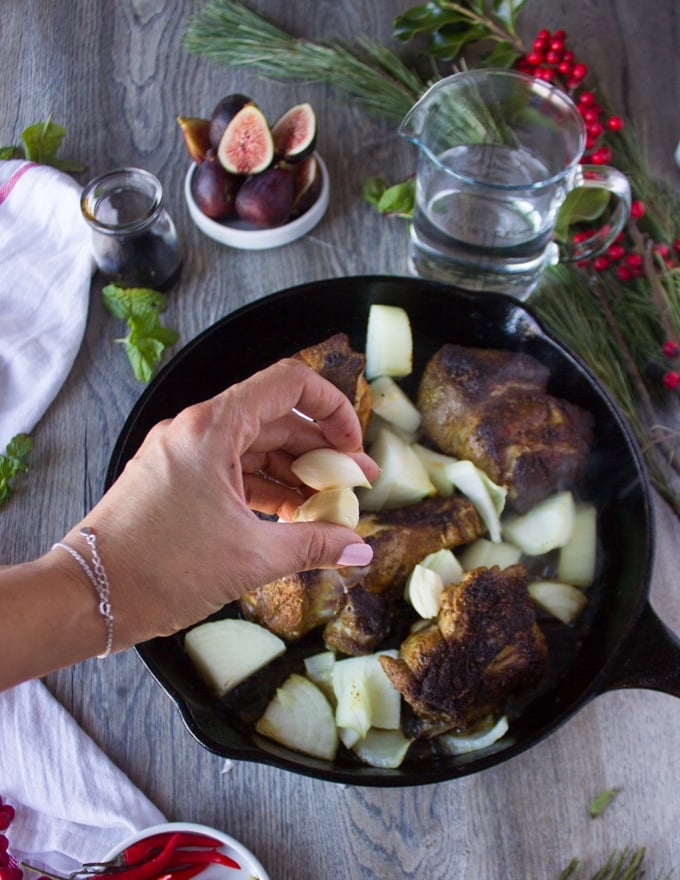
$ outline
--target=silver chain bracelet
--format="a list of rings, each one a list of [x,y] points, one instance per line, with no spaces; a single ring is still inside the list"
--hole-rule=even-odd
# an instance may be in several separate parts
[[[94,588],[99,599],[98,609],[106,624],[107,639],[105,650],[102,654],[97,655],[99,659],[103,659],[111,655],[113,644],[113,629],[114,621],[110,600],[109,602],[110,584],[96,546],[96,537],[92,529],[84,526],[79,533],[84,536],[92,555],[92,568],[79,552],[69,545],[63,542],[58,542],[53,545],[52,549],[60,548],[68,552],[81,566]]]

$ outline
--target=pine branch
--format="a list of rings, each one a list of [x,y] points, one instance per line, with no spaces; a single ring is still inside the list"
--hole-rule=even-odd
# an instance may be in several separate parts
[[[366,38],[362,39],[358,48],[343,45],[318,43],[294,38],[236,0],[212,0],[190,20],[183,45],[190,52],[204,55],[219,63],[250,68],[260,75],[270,78],[326,83],[353,98],[373,114],[395,121],[400,121],[426,87],[426,83],[393,52]]]

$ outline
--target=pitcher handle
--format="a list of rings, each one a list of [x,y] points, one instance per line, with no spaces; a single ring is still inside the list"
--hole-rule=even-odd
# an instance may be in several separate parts
[[[570,241],[562,243],[561,258],[564,262],[578,262],[589,259],[609,247],[623,228],[630,214],[631,200],[631,188],[627,177],[616,169],[609,166],[591,165],[580,165],[579,169],[581,173],[581,180],[575,188],[595,188],[608,190],[615,199],[615,205],[607,224],[596,230],[585,239],[577,243]]]

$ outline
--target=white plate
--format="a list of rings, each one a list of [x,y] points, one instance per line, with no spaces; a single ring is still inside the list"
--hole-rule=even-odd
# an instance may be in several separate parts
[[[320,168],[322,183],[321,191],[316,201],[304,214],[292,221],[281,226],[269,229],[259,229],[241,220],[216,221],[206,216],[198,207],[191,193],[191,179],[196,167],[195,162],[190,166],[185,179],[184,193],[191,217],[198,228],[215,241],[237,249],[258,250],[280,247],[302,237],[319,223],[326,211],[329,200],[329,175],[325,164],[319,155],[315,154]]]
[[[270,880],[269,876],[262,865],[251,852],[238,841],[221,831],[200,824],[179,822],[174,822],[149,827],[129,837],[103,857],[103,861],[108,861],[113,859],[131,845],[145,838],[158,834],[180,832],[192,832],[198,834],[206,835],[219,841],[223,844],[220,849],[240,864],[241,870],[232,869],[226,866],[214,865],[208,866],[196,876],[198,880]]]

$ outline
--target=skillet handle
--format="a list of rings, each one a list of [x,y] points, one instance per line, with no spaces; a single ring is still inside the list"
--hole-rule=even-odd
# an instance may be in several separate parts
[[[658,617],[648,602],[638,622],[619,653],[620,661],[610,672],[602,690],[611,690],[625,688],[642,688],[660,691],[680,698],[680,640]]]

